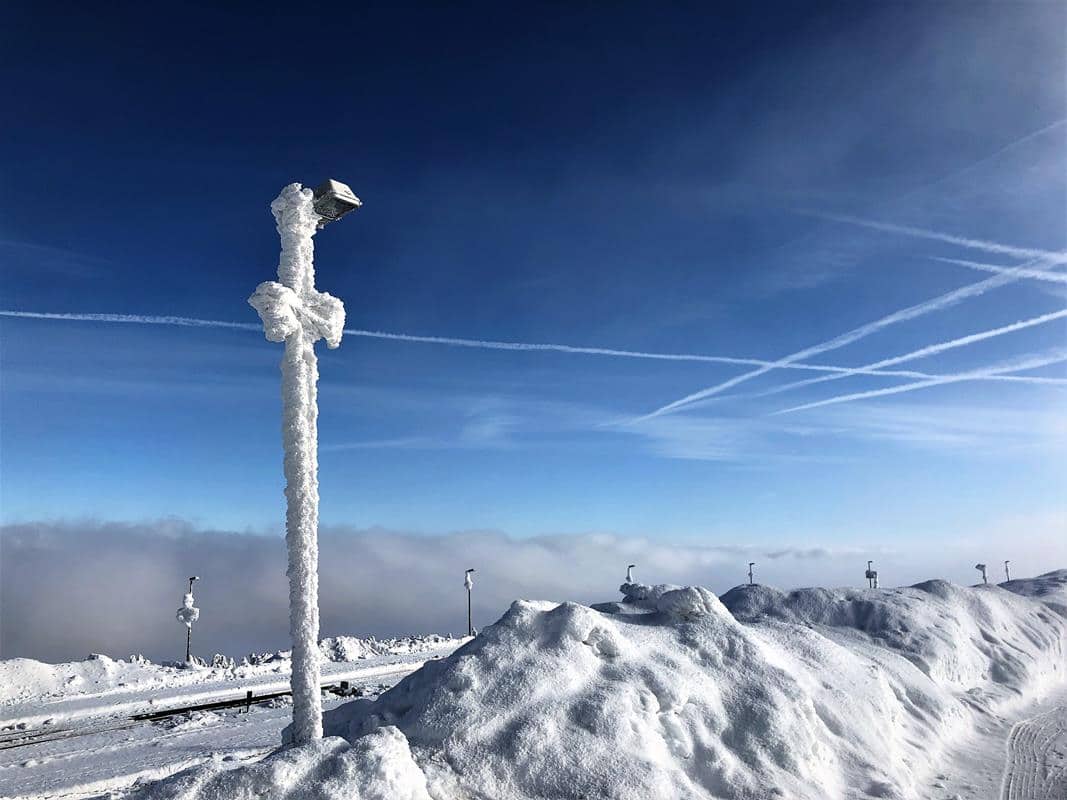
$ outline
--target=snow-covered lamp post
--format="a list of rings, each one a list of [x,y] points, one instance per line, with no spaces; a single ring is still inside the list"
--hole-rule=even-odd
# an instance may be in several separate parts
[[[187,593],[183,596],[183,605],[176,611],[176,619],[187,627],[186,658],[186,664],[191,663],[191,632],[192,624],[198,620],[199,614],[199,609],[194,606],[195,600],[192,591],[194,582],[200,579],[197,575],[189,577],[189,585]]]
[[[753,585],[754,583],[753,568],[756,562],[748,562],[748,571],[749,585]]]
[[[471,595],[473,584],[472,573],[476,572],[473,567],[465,571],[464,585],[467,591],[468,607],[468,636],[473,636]]]
[[[625,581],[626,584],[632,584],[632,570],[637,566],[634,564],[630,564],[627,568],[626,576]]]
[[[318,372],[314,344],[321,337],[331,349],[340,346],[345,316],[342,301],[315,289],[312,238],[318,229],[362,205],[346,185],[329,180],[313,192],[297,183],[286,186],[270,206],[282,241],[277,281],[262,282],[248,300],[262,318],[267,340],[285,343],[282,371],[282,424],[287,507],[286,525],[292,653],[293,743],[302,744],[322,737],[322,720],[319,655],[318,565],[317,388]]]
[[[986,564],[980,563],[975,565],[976,570],[980,572],[982,576],[983,584],[988,584],[987,575],[987,569]]]
[[[1006,581],[1010,582],[1010,572],[1009,568],[1010,560],[1005,560],[1004,565],[1005,575]]]
[[[878,588],[878,572],[872,568],[873,561],[869,560],[867,563],[867,569],[865,572],[865,576],[868,580],[869,588]]]

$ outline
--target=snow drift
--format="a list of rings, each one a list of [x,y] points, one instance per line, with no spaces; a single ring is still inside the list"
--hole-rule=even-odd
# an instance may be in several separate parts
[[[288,671],[292,651],[281,650],[272,652],[251,653],[239,660],[217,653],[208,661],[196,659],[202,668],[189,669],[183,661],[155,664],[141,655],[131,655],[126,661],[96,653],[81,661],[50,664],[23,658],[0,660],[0,708],[38,699],[59,698],[85,694],[106,694],[120,690],[181,685],[208,681],[225,675],[237,680],[263,673],[268,665],[272,671]],[[338,636],[323,639],[318,643],[322,661],[337,663],[354,662],[379,656],[428,653],[457,641],[450,636],[424,635],[380,639],[373,637]]]
[[[1063,681],[1067,571],[1008,586],[963,588],[937,580],[902,589],[808,589],[785,593],[763,586],[740,587],[719,598],[705,588],[623,584],[624,601],[591,608],[571,603],[516,601],[500,620],[447,659],[429,663],[377,699],[351,702],[327,714],[324,743],[285,750],[256,766],[225,772],[219,767],[190,773],[148,790],[151,798],[378,796],[358,793],[395,778],[392,797],[447,798],[818,798],[927,798],[939,756],[986,716],[1035,697]]]

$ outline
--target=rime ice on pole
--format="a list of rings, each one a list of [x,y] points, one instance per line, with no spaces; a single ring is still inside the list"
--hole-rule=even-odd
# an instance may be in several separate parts
[[[312,191],[295,183],[285,187],[271,205],[281,240],[278,282],[268,281],[259,285],[249,301],[262,318],[267,340],[285,342],[282,376],[284,468],[287,501],[286,534],[289,563],[287,572],[290,584],[290,628],[292,644],[293,739],[298,744],[322,738],[319,650],[318,571],[317,384],[318,374],[314,343],[322,337],[332,349],[340,345],[345,317],[342,301],[314,288],[313,237],[322,219],[315,211]]]
[[[190,591],[183,596],[183,605],[176,611],[176,619],[187,627],[191,628],[192,624],[198,620],[200,611],[194,604],[195,600],[193,595]]]

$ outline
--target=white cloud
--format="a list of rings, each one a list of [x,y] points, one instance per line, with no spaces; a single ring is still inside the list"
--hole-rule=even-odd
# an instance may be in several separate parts
[[[495,620],[515,598],[592,602],[618,599],[617,588],[629,563],[637,563],[636,576],[644,581],[705,585],[720,593],[744,580],[748,561],[755,561],[758,580],[777,586],[860,584],[866,559],[875,558],[888,586],[937,576],[971,582],[974,561],[1011,558],[1019,576],[1063,566],[1067,558],[1062,515],[1034,515],[1018,520],[993,521],[988,531],[966,531],[960,540],[923,536],[919,530],[888,538],[857,530],[846,547],[816,542],[752,541],[745,531],[704,544],[682,544],[597,533],[515,539],[498,532],[468,531],[438,535],[326,526],[320,534],[322,634],[388,635],[431,631],[460,633],[466,623],[462,575],[467,566],[479,569],[474,598],[476,624],[483,626]],[[283,648],[287,640],[287,595],[282,534],[260,535],[201,530],[184,521],[171,519],[152,523],[50,522],[5,525],[0,532],[0,656],[66,660],[101,651],[120,656],[139,651],[159,660],[183,655],[185,629],[172,619],[191,573],[202,576],[196,593],[202,616],[194,631],[194,650],[238,655],[251,650]]]

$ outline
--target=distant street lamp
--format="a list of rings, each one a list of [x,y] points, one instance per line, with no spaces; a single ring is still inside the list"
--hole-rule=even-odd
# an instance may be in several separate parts
[[[474,568],[470,568],[465,571],[464,584],[467,592],[468,606],[468,636],[473,636],[472,615],[472,610],[471,593],[473,585],[472,573],[476,572]]]
[[[1010,562],[1009,560],[1004,560],[1004,566],[1006,581],[1010,582],[1011,581],[1009,567]]]
[[[982,563],[979,563],[975,565],[976,570],[980,571],[982,578],[984,584],[988,584],[987,575],[987,569],[986,565]]]
[[[748,571],[749,585],[754,585],[753,568],[756,562],[748,562]]]
[[[878,572],[872,568],[873,561],[870,559],[867,563],[867,569],[865,572],[865,576],[868,580],[869,588],[878,588]]]
[[[282,371],[284,469],[287,501],[286,532],[288,559],[293,711],[292,742],[301,744],[322,738],[322,720],[319,655],[318,562],[317,388],[318,374],[314,343],[323,338],[330,349],[340,346],[345,316],[342,301],[315,289],[312,238],[318,229],[360,207],[361,202],[346,185],[329,179],[313,192],[297,183],[286,186],[271,205],[282,244],[277,281],[262,282],[248,300],[262,319],[267,340],[285,343]]]
[[[183,596],[183,605],[176,611],[176,619],[187,627],[186,657],[185,660],[188,665],[191,661],[191,632],[192,624],[198,620],[199,614],[199,609],[194,606],[195,601],[193,595],[193,583],[199,579],[198,575],[189,577],[189,584],[187,593]]]

